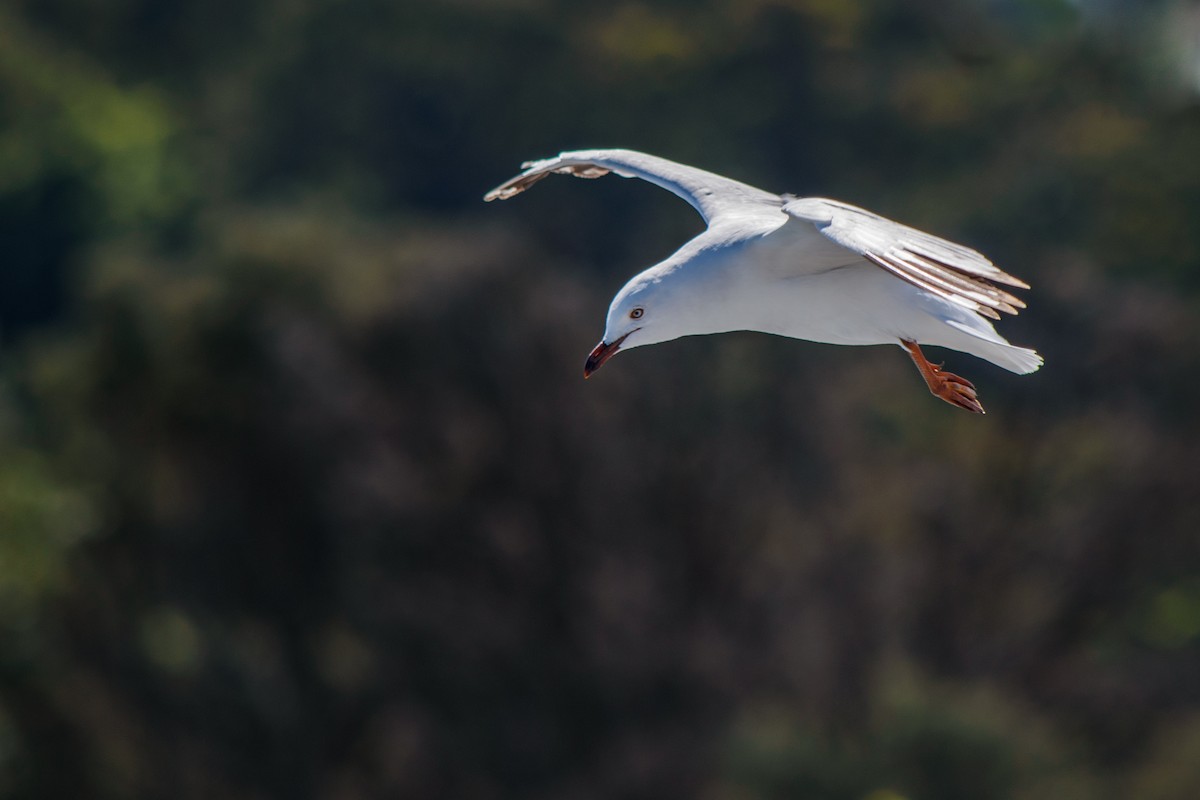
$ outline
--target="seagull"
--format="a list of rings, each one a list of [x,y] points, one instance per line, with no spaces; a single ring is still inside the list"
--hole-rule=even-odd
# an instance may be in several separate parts
[[[720,175],[644,153],[622,149],[577,150],[522,165],[523,172],[484,195],[484,201],[513,198],[553,172],[592,179],[612,173],[625,178],[640,178],[675,193],[697,209],[708,227],[666,259],[631,278],[611,301],[603,337],[587,357],[583,371],[586,379],[619,351],[693,335],[740,331],[756,331],[835,345],[897,344],[907,352],[933,395],[966,411],[985,413],[973,384],[925,358],[921,345],[938,346],[971,354],[1018,374],[1033,373],[1044,361],[1034,350],[1012,345],[992,327],[1002,312],[1015,315],[1026,304],[995,283],[1029,290],[1029,284],[1000,270],[980,252],[901,224],[850,204],[825,198],[775,194]]]

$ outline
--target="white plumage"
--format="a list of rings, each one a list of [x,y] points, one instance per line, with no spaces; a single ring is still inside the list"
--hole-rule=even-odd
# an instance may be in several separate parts
[[[774,194],[725,177],[640,152],[616,149],[575,151],[523,165],[525,171],[488,193],[484,200],[509,199],[552,172],[594,179],[609,173],[651,181],[688,201],[707,221],[707,229],[662,262],[633,277],[617,294],[610,305],[604,337],[587,359],[586,377],[617,351],[691,335],[748,330],[840,345],[898,344],[906,349],[935,396],[972,411],[983,413],[972,384],[926,361],[919,345],[935,345],[970,353],[1018,374],[1034,372],[1043,362],[1035,351],[1011,345],[993,327],[1001,312],[1014,314],[1026,304],[995,283],[1027,289],[1028,284],[1004,272],[978,252],[839,201]]]

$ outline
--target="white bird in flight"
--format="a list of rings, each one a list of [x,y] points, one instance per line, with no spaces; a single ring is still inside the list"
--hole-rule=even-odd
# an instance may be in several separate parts
[[[1000,319],[999,311],[1014,314],[1026,304],[992,282],[1028,289],[1028,284],[1004,272],[978,252],[839,201],[771,193],[722,176],[640,152],[618,149],[572,151],[522,165],[525,171],[484,195],[486,201],[511,198],[553,172],[594,179],[610,173],[647,180],[687,200],[703,216],[708,228],[666,259],[633,277],[611,300],[604,336],[585,361],[585,379],[620,350],[672,340],[683,336],[738,331],[759,331],[798,339],[841,345],[898,344],[908,352],[934,396],[970,412],[985,413],[972,383],[926,360],[920,345],[939,346],[970,353],[1020,375],[1036,371],[1044,362],[1035,350],[1014,346],[996,332],[989,319]]]

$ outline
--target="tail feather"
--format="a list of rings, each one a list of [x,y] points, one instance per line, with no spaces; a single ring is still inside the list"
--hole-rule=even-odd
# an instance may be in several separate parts
[[[971,348],[961,348],[1012,372],[1019,374],[1027,374],[1037,371],[1044,363],[1042,356],[1032,349],[1015,346],[1009,343],[993,331],[994,338],[987,336],[982,332],[974,329],[955,320],[945,320],[945,323],[975,339]]]
[[[1044,363],[1043,357],[1033,349],[1025,348],[1009,345],[993,347],[992,354],[984,356],[991,362],[1018,374],[1028,374],[1037,371]]]

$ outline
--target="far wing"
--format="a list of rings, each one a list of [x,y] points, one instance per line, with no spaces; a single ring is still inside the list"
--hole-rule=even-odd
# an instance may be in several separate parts
[[[1026,289],[1029,285],[997,268],[979,252],[885,218],[849,204],[823,198],[796,198],[785,201],[783,211],[798,221],[809,223],[831,240],[913,285],[965,308],[999,320],[998,310],[1015,315],[1026,304],[1013,295],[992,285],[992,281]]]
[[[780,196],[722,176],[641,152],[617,149],[563,152],[557,157],[525,163],[523,167],[525,171],[486,194],[483,200],[507,199],[520,193],[552,172],[586,178],[599,178],[611,172],[623,177],[643,179],[668,190],[688,201],[710,225],[718,217],[759,210],[766,206],[777,211],[784,201]]]

